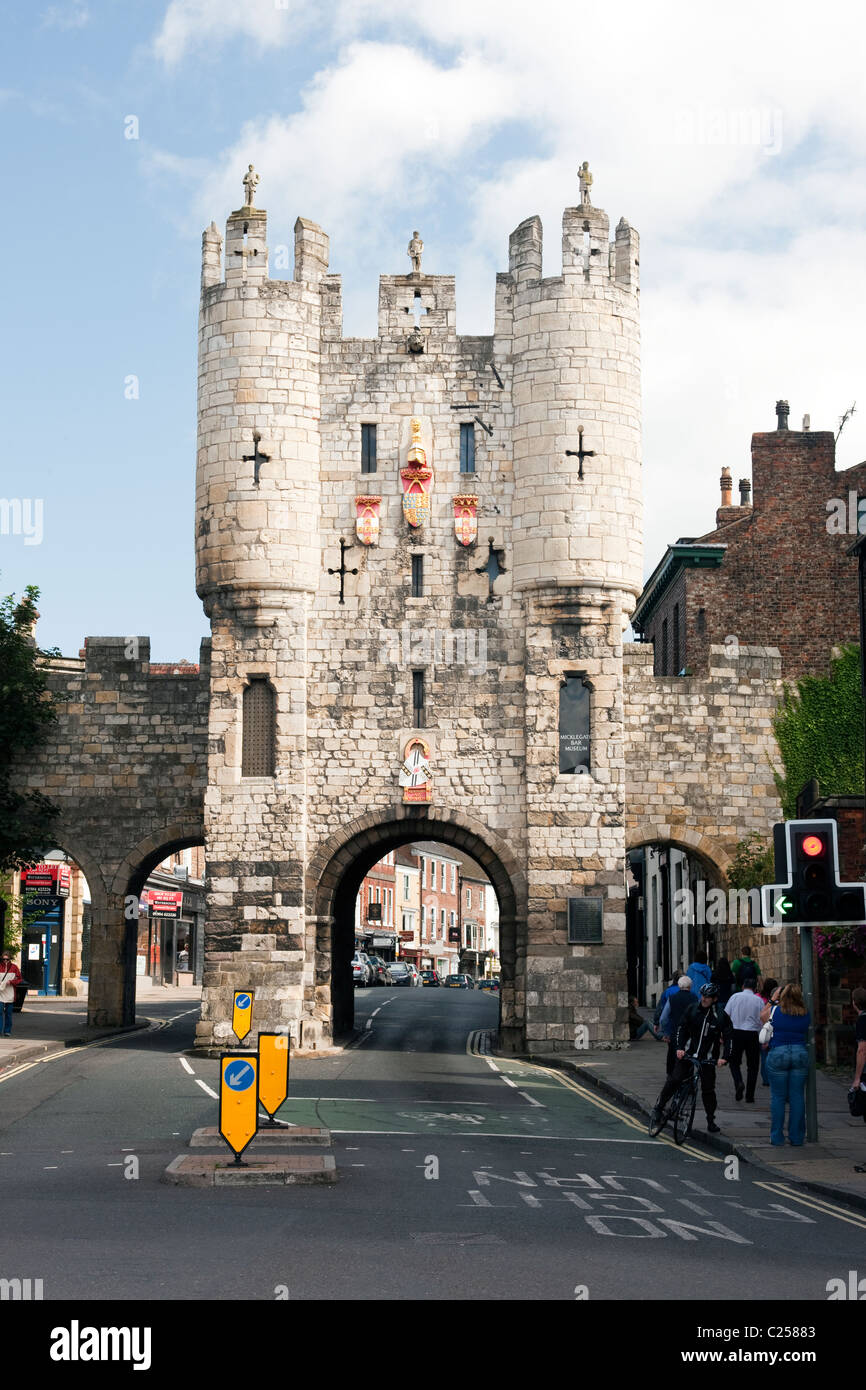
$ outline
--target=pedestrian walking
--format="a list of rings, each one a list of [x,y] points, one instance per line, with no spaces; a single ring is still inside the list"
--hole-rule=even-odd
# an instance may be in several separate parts
[[[792,1146],[802,1146],[805,1139],[805,1092],[809,1063],[806,1041],[811,1021],[800,987],[789,983],[780,990],[777,1003],[766,1005],[761,1014],[762,1023],[771,1022],[773,1029],[767,1065],[771,1094],[771,1145],[783,1146],[786,1111],[788,1119],[788,1139]]]
[[[695,953],[693,961],[688,965],[685,972],[692,980],[692,993],[699,998],[702,985],[711,983],[712,973],[708,964],[708,958],[705,950],[700,950]]]
[[[730,963],[726,957],[720,957],[712,972],[711,982],[715,984],[719,991],[719,1003],[724,1007],[734,991],[735,983]]]
[[[778,981],[771,977],[760,977],[756,992],[762,1001],[762,1015],[764,1007],[772,1002],[778,1002],[776,996],[779,990]],[[760,1073],[763,1086],[769,1087],[769,1078],[767,1070],[767,1059],[769,1051],[769,1043],[760,1043]]]
[[[717,1100],[715,1090],[716,1069],[725,1066],[730,1056],[732,1033],[731,1021],[718,1004],[716,987],[711,983],[703,986],[698,1000],[690,999],[676,1035],[675,1065],[664,1086],[651,1116],[656,1120],[680,1084],[690,1076],[692,1063],[685,1058],[687,1053],[699,1059],[702,1100],[707,1120],[707,1132],[718,1133],[720,1128],[715,1123]]]
[[[731,967],[737,989],[742,989],[745,981],[750,980],[755,984],[759,978],[760,972],[758,964],[752,955],[752,946],[747,946],[742,949],[741,955],[734,960]]]
[[[653,1022],[653,1029],[655,1034],[661,1039],[660,1020],[665,1005],[669,998],[676,994],[678,987],[677,983],[679,978],[680,972],[676,971],[672,976],[669,984],[660,997],[654,1011]]]
[[[0,1031],[4,1037],[11,1036],[13,1011],[15,998],[15,989],[22,979],[19,968],[11,961],[11,953],[7,950],[3,950],[0,954]]]
[[[691,992],[692,982],[689,976],[683,975],[678,978],[676,991],[668,998],[660,1018],[660,1027],[663,1038],[668,1044],[666,1069],[669,1077],[673,1073],[677,1060],[677,1035],[680,1024],[689,1006],[695,1002]]]
[[[725,1006],[725,1011],[731,1020],[733,1033],[730,1068],[735,1088],[735,1098],[737,1102],[743,1100],[744,1090],[746,1103],[754,1103],[757,1080],[760,1064],[760,1052],[759,1035],[763,1002],[757,995],[751,982],[747,980],[742,990],[732,995]],[[741,1065],[744,1054],[746,1059],[746,1082],[744,1088]]]

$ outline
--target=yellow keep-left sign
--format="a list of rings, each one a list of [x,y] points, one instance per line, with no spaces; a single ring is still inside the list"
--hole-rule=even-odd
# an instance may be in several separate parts
[[[220,1060],[220,1089],[219,1132],[238,1159],[257,1132],[258,1122],[257,1082],[258,1059],[255,1054],[241,1053],[223,1054]]]
[[[237,1037],[239,1042],[243,1042],[251,1030],[254,992],[247,990],[235,990],[233,998],[233,1004],[232,1027]]]
[[[288,1095],[290,1038],[287,1034],[267,1033],[260,1032],[258,1038],[259,1072],[259,1097],[262,1107],[271,1119]]]

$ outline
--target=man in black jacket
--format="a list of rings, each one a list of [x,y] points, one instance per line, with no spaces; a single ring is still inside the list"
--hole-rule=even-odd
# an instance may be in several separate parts
[[[718,986],[712,983],[702,986],[699,1000],[692,1002],[681,1020],[676,1039],[676,1064],[660,1095],[653,1117],[665,1107],[677,1089],[691,1074],[692,1063],[686,1059],[686,1053],[699,1057],[702,1100],[707,1118],[707,1131],[713,1134],[720,1130],[713,1120],[716,1112],[715,1073],[717,1068],[726,1065],[730,1057],[733,1034],[731,1020],[718,1003]]]

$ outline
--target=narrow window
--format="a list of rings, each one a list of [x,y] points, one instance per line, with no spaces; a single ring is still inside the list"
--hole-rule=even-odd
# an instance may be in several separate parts
[[[452,864],[451,869],[451,891],[452,895],[456,894],[456,866]]]
[[[673,611],[673,665],[672,674],[676,676],[680,674],[681,667],[680,656],[680,631],[679,604],[675,604]]]
[[[413,555],[411,558],[411,597],[423,597],[423,563],[424,557],[421,555]]]
[[[413,726],[417,728],[424,727],[425,706],[424,671],[412,671]]]
[[[377,459],[376,442],[377,426],[373,424],[361,424],[361,473],[370,474],[377,472]]]
[[[437,886],[437,865],[438,861],[432,859],[431,864],[431,889],[435,890]]]
[[[466,902],[467,909],[471,909],[471,889],[467,889],[467,895],[466,893],[467,900],[467,904]]]
[[[475,431],[474,424],[460,424],[460,473],[475,473]]]
[[[275,770],[275,693],[267,678],[253,677],[243,691],[242,724],[242,777],[273,777]]]
[[[662,624],[662,639],[661,668],[659,672],[662,676],[668,675],[668,621],[665,617]]]

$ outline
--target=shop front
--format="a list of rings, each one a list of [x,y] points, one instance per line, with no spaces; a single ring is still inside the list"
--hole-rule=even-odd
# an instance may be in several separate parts
[[[61,862],[45,862],[21,871],[22,927],[22,947],[21,970],[23,980],[40,995],[62,994],[63,980],[64,935],[67,902],[70,894],[71,873],[69,865]]]

